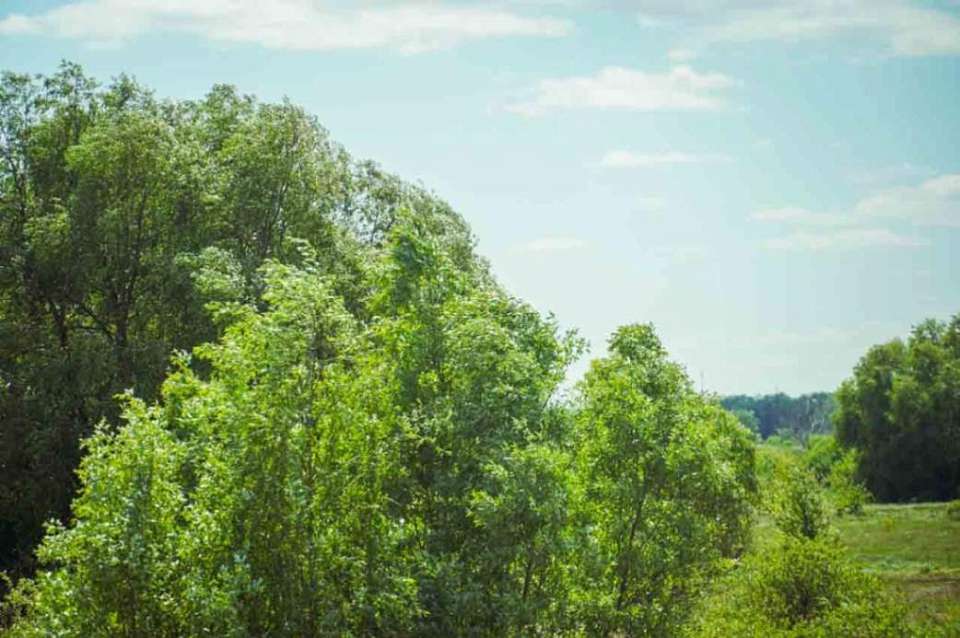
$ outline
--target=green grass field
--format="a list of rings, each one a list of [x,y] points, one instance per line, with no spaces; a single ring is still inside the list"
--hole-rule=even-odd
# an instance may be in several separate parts
[[[935,622],[942,625],[955,625],[960,636],[960,520],[952,520],[946,516],[946,503],[931,504],[883,505],[868,506],[862,516],[848,516],[839,518],[834,521],[842,542],[848,549],[851,556],[862,563],[867,570],[876,574],[889,583],[892,588],[908,600],[916,618]]]

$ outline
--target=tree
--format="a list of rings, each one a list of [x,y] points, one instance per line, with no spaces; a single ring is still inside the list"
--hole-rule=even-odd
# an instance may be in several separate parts
[[[581,386],[584,407],[578,419],[579,460],[588,525],[585,539],[580,546],[579,568],[585,576],[579,598],[588,631],[605,634],[670,635],[684,622],[702,579],[711,573],[720,557],[736,555],[742,548],[749,525],[749,505],[754,488],[752,435],[728,413],[703,401],[679,366],[667,360],[665,351],[650,325],[632,325],[619,328],[610,340],[610,357],[594,361]]]
[[[839,408],[835,418],[836,437],[842,446],[860,450],[859,476],[863,478],[870,492],[880,501],[925,500],[948,500],[956,496],[960,487],[960,340],[960,314],[947,323],[929,320],[915,327],[907,341],[895,340],[871,348],[855,367],[851,378],[845,381],[837,392]]]
[[[565,433],[564,413],[551,401],[569,363],[582,351],[583,343],[572,333],[561,335],[553,319],[544,320],[532,308],[502,293],[484,270],[459,268],[456,255],[417,218],[401,211],[390,233],[371,313],[384,318],[374,330],[391,362],[396,404],[412,418],[416,433],[406,454],[411,479],[403,499],[422,523],[420,541],[425,557],[416,576],[426,617],[419,630],[422,635],[458,635],[482,628],[492,634],[519,633],[527,626],[550,626],[554,605],[564,599],[553,588],[562,585],[555,577],[567,527],[569,461],[561,438]]]
[[[0,440],[28,443],[0,446],[0,530],[4,565],[24,574],[3,609],[14,618],[11,636],[482,635],[676,634],[720,559],[743,551],[755,489],[753,436],[719,406],[698,395],[648,326],[624,326],[611,339],[611,356],[595,362],[573,400],[558,398],[569,365],[584,349],[583,340],[504,291],[475,252],[470,230],[447,204],[367,163],[353,162],[304,111],[288,103],[265,105],[221,85],[197,102],[161,102],[126,76],[102,89],[69,64],[51,80],[6,76],[0,101],[3,160],[0,282]],[[49,517],[36,575],[28,558]]]
[[[220,327],[205,309],[206,302],[232,300],[262,305],[264,286],[261,266],[268,258],[291,264],[303,263],[298,241],[314,247],[314,259],[351,315],[366,321],[374,274],[368,270],[401,209],[409,211],[451,255],[459,270],[483,269],[466,225],[444,202],[366,163],[354,162],[310,115],[290,103],[262,104],[221,84],[199,101],[161,101],[125,75],[102,88],[74,64],[64,63],[56,74],[46,78],[5,73],[0,81],[0,568],[15,576],[32,572],[33,553],[47,519],[69,520],[69,502],[75,494],[81,441],[103,418],[113,427],[120,424],[120,407],[114,396],[129,389],[148,404],[158,398],[172,351],[185,350],[220,336]]]
[[[80,474],[84,486],[73,508],[75,525],[51,529],[40,555],[57,566],[37,579],[28,618],[14,629],[14,636],[52,632],[62,636],[316,635],[345,632],[359,634],[410,632],[418,613],[416,583],[409,578],[409,563],[416,557],[415,520],[406,520],[390,498],[404,475],[399,444],[409,435],[410,423],[383,399],[384,360],[365,347],[356,325],[313,264],[303,271],[269,262],[263,267],[265,312],[246,306],[237,309],[240,318],[226,330],[222,344],[199,347],[196,353],[212,367],[208,380],[196,375],[183,355],[163,388],[163,403],[151,407],[132,397],[125,402],[124,424],[114,436],[102,428],[89,441]]]

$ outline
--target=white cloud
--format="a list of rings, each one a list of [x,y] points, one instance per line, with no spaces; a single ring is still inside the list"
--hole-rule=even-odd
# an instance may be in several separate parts
[[[725,2],[705,2],[701,0],[639,0],[636,4],[640,10],[640,23],[648,25],[666,21],[672,24],[679,22],[697,27],[700,42],[800,41],[822,39],[840,35],[862,35],[879,40],[890,53],[903,56],[952,55],[960,53],[960,17],[946,8],[927,7],[908,0],[775,0],[764,2],[753,0],[729,0]]]
[[[879,185],[888,185],[913,181],[935,173],[930,168],[908,162],[903,162],[898,164],[862,169],[851,172],[848,177],[851,182],[862,187],[875,187]]]
[[[763,222],[778,222],[806,226],[851,226],[882,218],[899,218],[920,226],[960,226],[960,173],[943,175],[929,179],[915,186],[904,186],[885,189],[858,200],[849,212],[841,213],[814,212],[802,208],[792,207],[765,209],[752,214],[750,219]]]
[[[783,237],[771,239],[765,243],[768,248],[778,251],[808,251],[849,250],[876,247],[915,247],[925,245],[922,241],[881,228],[855,228],[830,231],[816,232],[798,232]]]
[[[694,50],[686,48],[675,48],[668,51],[667,56],[671,62],[688,62],[698,58],[698,53]]]
[[[532,240],[518,247],[517,252],[536,254],[542,255],[547,254],[553,254],[572,251],[581,249],[587,247],[587,242],[581,239],[575,237],[561,236],[550,236]]]
[[[941,226],[960,226],[960,173],[944,175],[924,181],[919,186],[910,186],[888,189],[859,201],[855,209],[857,214],[866,217],[883,217],[907,219],[918,225]]]
[[[495,7],[452,5],[426,2],[414,4],[386,3],[347,9],[325,6],[312,0],[208,0],[204,2],[189,0],[88,0],[71,3],[34,15],[12,14],[0,20],[0,35],[37,34],[79,39],[95,44],[118,44],[140,35],[161,32],[190,33],[216,41],[259,45],[270,48],[302,50],[322,50],[360,48],[386,48],[413,53],[448,47],[467,41],[506,36],[561,36],[570,32],[571,25],[568,21],[547,17],[528,17]]]
[[[673,151],[656,153],[636,153],[624,150],[614,150],[605,154],[600,161],[601,166],[607,168],[645,168],[670,165],[687,164],[724,163],[732,161],[729,156],[720,154],[699,154]]]
[[[792,207],[766,209],[755,212],[751,216],[751,220],[763,222],[778,222],[806,226],[842,226],[852,223],[849,217],[839,214],[813,212],[802,208]]]
[[[523,115],[534,116],[553,109],[615,109],[648,111],[671,110],[709,110],[722,108],[724,103],[721,93],[735,84],[734,79],[719,73],[699,73],[687,66],[677,66],[664,73],[654,73],[619,67],[605,67],[595,75],[541,80],[534,88],[531,99],[505,107],[510,111]]]
[[[860,199],[848,212],[825,213],[794,207],[766,209],[752,213],[751,219],[759,222],[784,224],[793,227],[817,227],[817,232],[795,232],[784,237],[767,240],[766,245],[775,250],[817,250],[861,248],[875,246],[911,247],[925,244],[921,241],[883,228],[872,227],[880,218],[897,219],[918,227],[929,226],[945,226],[960,227],[960,173],[944,175],[927,180],[915,186],[889,188]]]

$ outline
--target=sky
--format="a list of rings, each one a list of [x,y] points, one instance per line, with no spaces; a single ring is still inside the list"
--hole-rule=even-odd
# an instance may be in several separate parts
[[[672,357],[684,364],[697,385],[720,394],[833,391],[870,345],[903,335],[924,318],[946,319],[960,311],[960,1],[881,0],[505,0],[498,2],[324,2],[320,0],[90,0],[59,2],[0,2],[0,69],[51,74],[61,59],[76,61],[101,82],[127,72],[165,98],[198,99],[215,83],[229,83],[268,102],[287,97],[314,114],[348,151],[435,192],[464,216],[476,234],[479,249],[506,288],[590,340],[592,356],[603,356],[608,335],[622,323],[653,322]]]

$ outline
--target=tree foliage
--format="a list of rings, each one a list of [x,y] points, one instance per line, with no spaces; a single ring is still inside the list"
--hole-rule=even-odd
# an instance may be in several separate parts
[[[852,377],[844,382],[837,392],[838,410],[835,421],[837,439],[844,446],[860,450],[859,473],[874,496],[881,501],[926,500],[948,500],[957,496],[960,489],[960,314],[947,323],[929,320],[915,327],[907,341],[897,339],[870,349],[855,367]]]
[[[386,174],[371,164],[354,162],[307,113],[288,103],[263,105],[227,86],[216,86],[201,101],[161,102],[131,79],[123,76],[101,88],[74,64],[64,63],[56,74],[45,78],[5,73],[0,80],[0,570],[30,573],[33,550],[49,517],[66,522],[75,488],[81,441],[103,419],[115,427],[120,421],[115,395],[129,389],[148,404],[158,397],[171,353],[218,337],[218,326],[203,306],[210,301],[262,302],[263,276],[260,266],[268,259],[299,264],[296,237],[315,247],[315,258],[348,311],[363,319],[373,284],[368,262],[404,210],[418,218],[461,271],[481,273],[486,268],[472,253],[472,240],[464,222],[441,201]]]
[[[718,559],[737,555],[744,547],[750,519],[749,505],[755,489],[753,447],[749,433],[728,412],[703,402],[680,366],[667,360],[665,350],[650,325],[633,325],[620,328],[610,340],[610,357],[594,362],[582,384],[583,410],[579,416],[580,463],[590,524],[580,569],[590,587],[579,595],[595,629],[614,635],[672,635],[688,617],[695,589],[717,564]]]
[[[678,632],[707,576],[744,546],[753,482],[752,440],[735,418],[698,397],[647,326],[627,327],[614,335],[611,358],[598,361],[582,386],[583,408],[576,410],[549,401],[567,363],[580,343],[494,288],[476,285],[449,291],[433,290],[446,300],[418,308],[403,297],[397,314],[364,325],[348,312],[307,247],[302,268],[268,261],[261,269],[264,305],[217,301],[210,309],[227,313],[231,321],[219,343],[195,348],[202,374],[185,354],[177,358],[156,405],[129,396],[116,434],[102,427],[88,442],[72,524],[52,527],[40,553],[49,568],[15,592],[24,609],[12,635],[397,635],[502,635],[571,633],[664,635]],[[446,261],[406,223],[392,232],[383,271],[394,285],[418,273],[417,296],[438,284],[430,279]]]
[[[671,362],[650,325],[621,327],[569,402],[558,399],[568,365],[583,352],[583,340],[504,291],[488,272],[463,221],[437,198],[347,156],[311,117],[290,104],[261,104],[221,85],[197,102],[162,102],[124,76],[101,89],[70,64],[49,79],[4,75],[0,97],[4,152],[0,337],[2,433],[3,474],[0,513],[4,565],[29,572],[29,556],[43,521],[54,516],[39,551],[41,571],[20,581],[5,607],[15,636],[674,635],[687,622],[696,599],[723,559],[744,550],[755,491],[753,438],[737,419],[694,391],[682,368]]]

